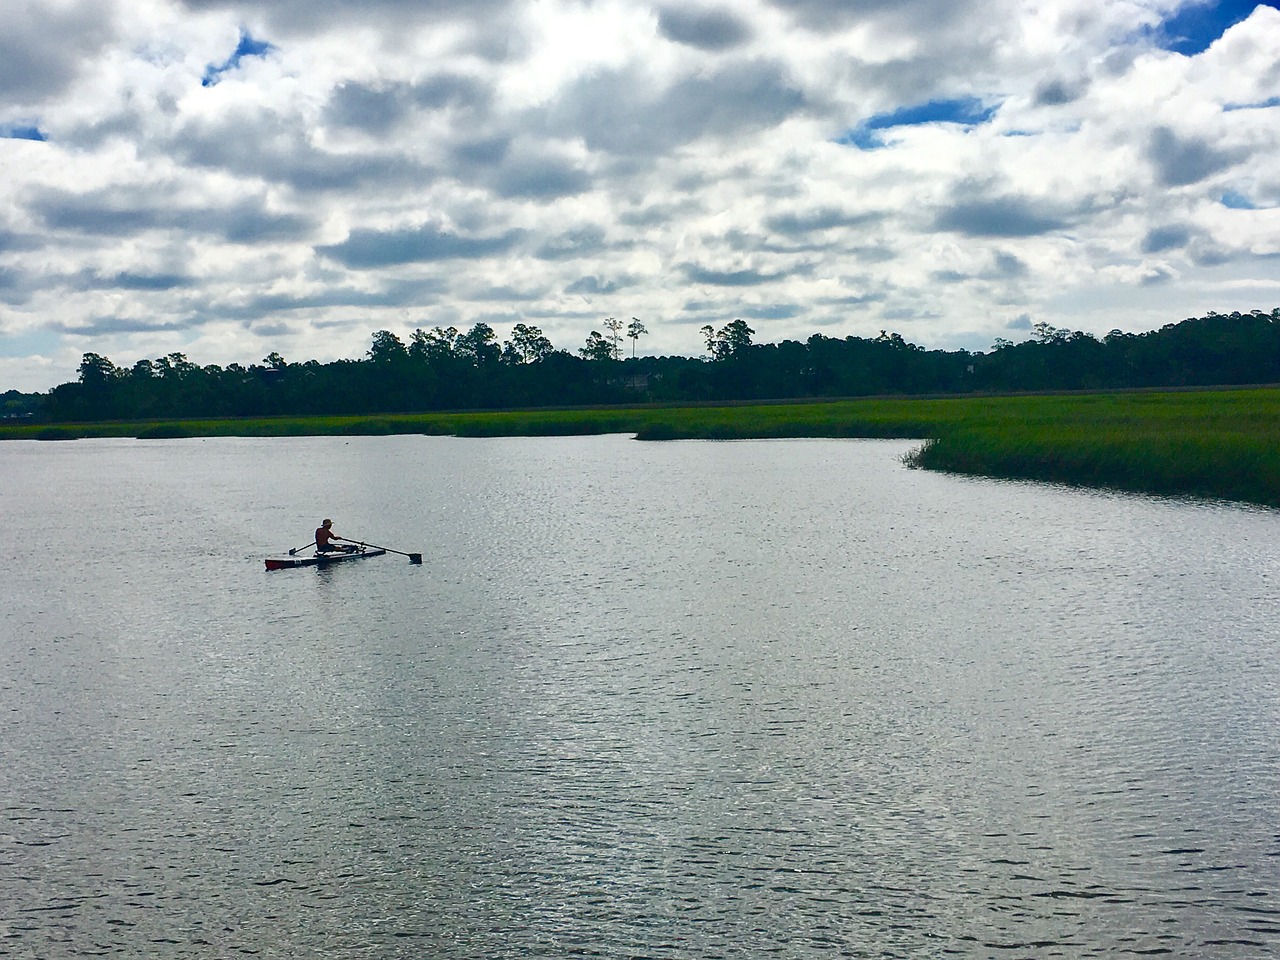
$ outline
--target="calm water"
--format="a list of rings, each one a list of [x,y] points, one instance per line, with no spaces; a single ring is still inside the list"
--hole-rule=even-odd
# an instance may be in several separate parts
[[[641,443],[619,437],[522,440],[398,438],[0,443],[0,956],[561,958],[886,957],[1280,956],[1280,512],[947,477],[901,469],[902,442]],[[425,555],[421,567],[394,555],[328,570],[263,571],[262,557],[301,545],[323,515],[342,533]]]

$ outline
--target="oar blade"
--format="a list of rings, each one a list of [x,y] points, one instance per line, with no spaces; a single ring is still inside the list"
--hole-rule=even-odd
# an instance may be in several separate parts
[[[410,553],[409,556],[410,565],[422,565],[422,555],[419,553]]]

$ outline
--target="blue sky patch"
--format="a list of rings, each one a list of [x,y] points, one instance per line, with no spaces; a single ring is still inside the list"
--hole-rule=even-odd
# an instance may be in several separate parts
[[[901,108],[892,112],[876,115],[866,119],[837,139],[837,143],[855,146],[863,150],[871,150],[885,146],[881,132],[892,128],[937,123],[947,123],[965,126],[975,126],[989,121],[997,107],[987,107],[979,99],[970,97],[948,100],[937,100]]]
[[[223,64],[216,66],[211,64],[207,67],[201,82],[202,86],[209,87],[218,83],[222,75],[237,68],[244,57],[263,57],[275,48],[273,44],[255,39],[242,29],[238,44],[235,50]]]
[[[1251,103],[1232,103],[1224,105],[1223,109],[1227,112],[1243,110],[1264,109],[1269,109],[1280,105],[1280,96],[1276,96],[1263,101]]]
[[[1155,38],[1161,48],[1192,57],[1204,51],[1228,29],[1248,17],[1258,5],[1267,6],[1274,4],[1260,4],[1253,0],[1195,0],[1181,7],[1175,15],[1163,23],[1156,31]]]
[[[59,345],[59,335],[54,331],[45,329],[0,337],[0,358],[14,358],[35,355],[52,355],[57,352]],[[7,385],[0,385],[0,392],[8,388]]]
[[[1256,205],[1244,195],[1236,191],[1227,191],[1220,198],[1221,204],[1231,209],[1246,210],[1250,210],[1257,209]]]
[[[48,139],[46,135],[35,126],[14,126],[12,127],[0,127],[0,138],[11,139],[23,139],[44,142]]]

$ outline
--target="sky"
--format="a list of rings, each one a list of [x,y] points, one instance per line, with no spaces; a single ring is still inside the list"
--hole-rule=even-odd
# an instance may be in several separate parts
[[[1156,0],[197,0],[11,0],[0,45],[0,388],[35,392],[72,379],[86,351],[123,365],[180,351],[197,364],[257,363],[273,350],[294,361],[363,357],[374,331],[489,324],[505,340],[516,322],[540,327],[556,346],[576,351],[609,316],[645,324],[639,354],[695,356],[705,350],[700,327],[746,319],[758,342],[896,332],[927,349],[988,350],[997,339],[1023,341],[1037,323],[1094,333],[1146,331],[1206,313],[1280,306],[1280,12],[1273,5]]]

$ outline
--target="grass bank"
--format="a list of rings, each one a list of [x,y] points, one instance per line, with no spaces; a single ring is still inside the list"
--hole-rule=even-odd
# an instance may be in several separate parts
[[[1195,495],[1280,507],[1280,391],[1273,389],[1100,395],[1063,398],[1020,398],[1004,412],[1019,414],[951,423],[941,429],[907,460],[912,466],[980,475],[1052,481],[1167,495]]]
[[[1198,495],[1280,507],[1280,388],[1167,392],[1128,392],[1103,394],[893,399],[682,407],[641,407],[359,416],[128,422],[0,427],[0,439],[74,439],[80,437],[170,438],[175,437],[419,434],[466,436],[536,436],[630,433],[643,440],[821,437],[916,438],[928,441],[908,458],[911,466],[1000,477],[1034,479],[1172,495]]]

